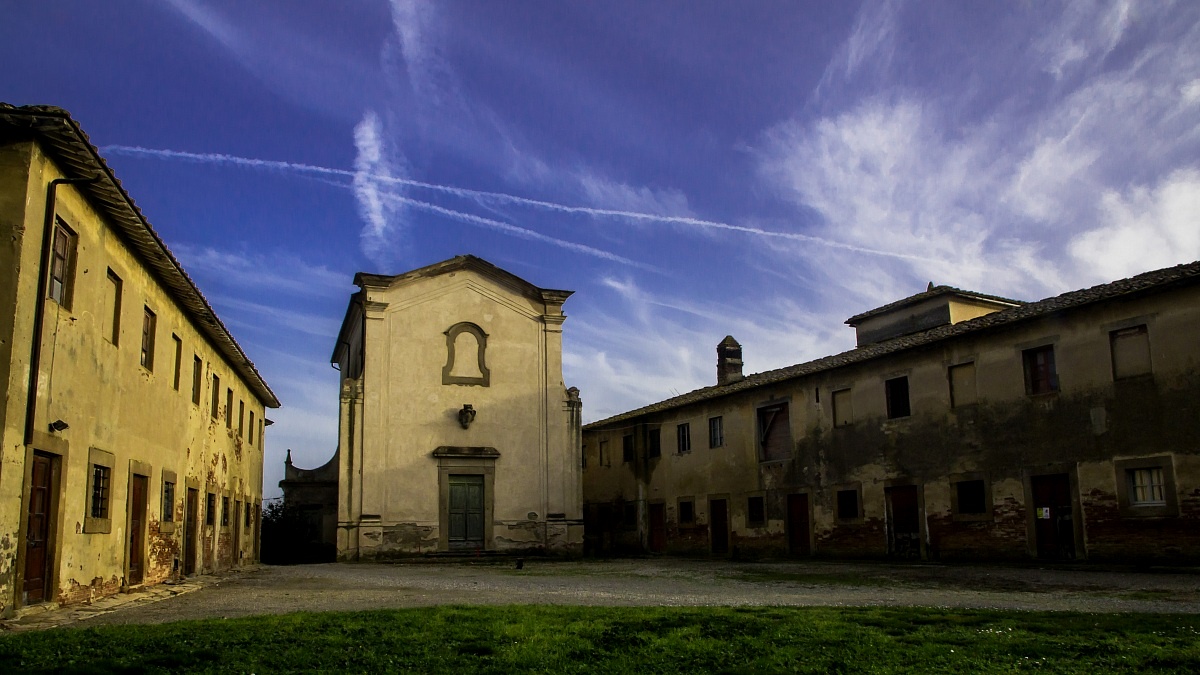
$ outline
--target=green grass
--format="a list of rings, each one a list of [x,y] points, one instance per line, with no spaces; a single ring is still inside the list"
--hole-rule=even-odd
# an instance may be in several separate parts
[[[908,672],[997,673],[1200,672],[1200,617],[1193,615],[1133,615],[976,611],[898,608],[626,608],[509,606],[501,607],[448,607],[348,613],[308,613],[227,620],[192,621],[161,625],[60,629],[0,636],[0,672],[166,672],[191,671],[264,673],[285,671],[366,672],[614,672],[646,673],[745,672],[875,673]]]

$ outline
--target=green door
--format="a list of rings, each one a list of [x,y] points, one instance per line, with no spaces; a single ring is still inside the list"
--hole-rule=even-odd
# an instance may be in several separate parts
[[[483,548],[484,512],[483,475],[450,475],[449,480],[449,543],[452,548]]]

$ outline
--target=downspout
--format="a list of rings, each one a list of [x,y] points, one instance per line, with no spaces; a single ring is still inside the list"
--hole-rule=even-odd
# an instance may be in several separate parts
[[[36,410],[36,399],[38,387],[43,328],[50,263],[48,259],[52,251],[52,241],[56,211],[56,197],[57,187],[61,184],[77,184],[97,182],[99,175],[86,178],[61,178],[52,180],[47,187],[45,218],[39,264],[37,292],[30,359],[30,371],[28,387],[24,439],[25,446],[32,445]]]

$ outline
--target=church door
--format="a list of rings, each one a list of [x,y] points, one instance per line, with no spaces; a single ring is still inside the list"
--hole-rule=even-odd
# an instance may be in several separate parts
[[[483,475],[450,475],[449,480],[449,543],[451,548],[465,548],[474,549],[483,548],[484,518]]]

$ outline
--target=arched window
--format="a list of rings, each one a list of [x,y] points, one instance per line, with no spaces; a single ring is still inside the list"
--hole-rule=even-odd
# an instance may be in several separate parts
[[[442,373],[442,384],[456,384],[490,386],[490,375],[485,359],[487,336],[478,325],[467,322],[459,322],[446,331],[447,341],[447,360]]]

